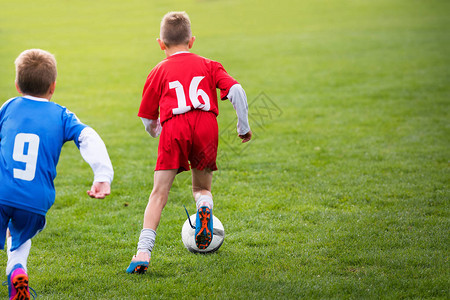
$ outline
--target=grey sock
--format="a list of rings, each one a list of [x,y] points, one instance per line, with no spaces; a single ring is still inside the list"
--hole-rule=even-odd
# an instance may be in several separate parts
[[[138,252],[147,252],[151,257],[151,252],[155,243],[156,233],[153,229],[149,229],[145,228],[141,230],[141,231],[137,248],[138,248]]]

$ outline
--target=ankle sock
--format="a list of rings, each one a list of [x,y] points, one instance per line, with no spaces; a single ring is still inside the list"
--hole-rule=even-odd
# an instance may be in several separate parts
[[[139,250],[136,252],[144,252],[148,254],[151,258],[151,253],[154,246],[155,241],[156,237],[156,232],[152,229],[145,228],[141,230],[141,231],[137,248]]]
[[[18,264],[21,264],[26,273],[27,271],[27,261],[31,247],[31,239],[28,240],[20,246],[20,247],[13,251],[10,251],[12,239],[11,237],[8,237],[7,242],[7,254],[8,258],[6,270],[6,275],[10,274],[14,266]]]
[[[200,207],[205,206],[206,206],[212,210],[213,208],[213,200],[211,196],[207,195],[201,195],[201,196],[197,198],[196,203],[197,211]]]

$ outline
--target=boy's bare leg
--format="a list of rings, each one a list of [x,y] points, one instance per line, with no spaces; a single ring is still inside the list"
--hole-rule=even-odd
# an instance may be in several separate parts
[[[138,252],[133,258],[129,268],[127,272],[133,272],[134,268],[132,266],[133,262],[144,262],[148,263],[150,259],[150,254],[153,247],[154,241],[156,234],[156,230],[159,224],[163,208],[164,208],[167,202],[169,193],[174,179],[177,173],[176,169],[172,170],[163,170],[155,171],[154,176],[154,185],[144,215],[143,229],[141,232],[140,239],[138,245]],[[140,272],[145,272],[146,268],[145,268]],[[148,237],[148,233],[150,233],[150,238]]]
[[[156,231],[160,221],[162,211],[165,206],[167,202],[170,190],[175,177],[177,173],[176,169],[171,170],[160,170],[154,172],[154,184],[144,215],[144,219],[143,228],[147,228],[152,229]]]
[[[211,190],[213,171],[212,171],[208,169],[200,170],[194,168],[190,171],[192,171],[192,190],[194,198],[196,202],[201,195],[206,195],[211,197],[212,198]]]

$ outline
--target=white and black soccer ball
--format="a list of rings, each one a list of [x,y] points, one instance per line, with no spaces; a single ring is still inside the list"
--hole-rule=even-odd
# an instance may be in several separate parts
[[[213,214],[213,236],[211,244],[205,249],[200,249],[196,246],[195,239],[195,229],[191,227],[190,223],[188,218],[183,225],[181,233],[184,246],[191,252],[196,253],[210,253],[216,251],[220,248],[224,241],[225,233],[223,225],[219,219]],[[196,214],[192,214],[190,218],[192,224],[195,228],[196,220]]]

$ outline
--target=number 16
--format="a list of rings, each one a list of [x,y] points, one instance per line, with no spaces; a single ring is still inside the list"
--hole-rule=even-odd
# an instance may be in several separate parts
[[[192,78],[189,88],[189,98],[194,108],[199,109],[206,111],[209,111],[210,107],[210,101],[209,97],[205,91],[201,89],[198,89],[200,83],[204,76],[197,76]],[[175,89],[176,94],[177,98],[178,107],[173,109],[172,111],[174,115],[178,114],[182,114],[190,110],[192,108],[187,105],[187,101],[182,84],[178,81],[169,82],[169,89]],[[199,98],[201,96],[205,104],[200,103]]]

